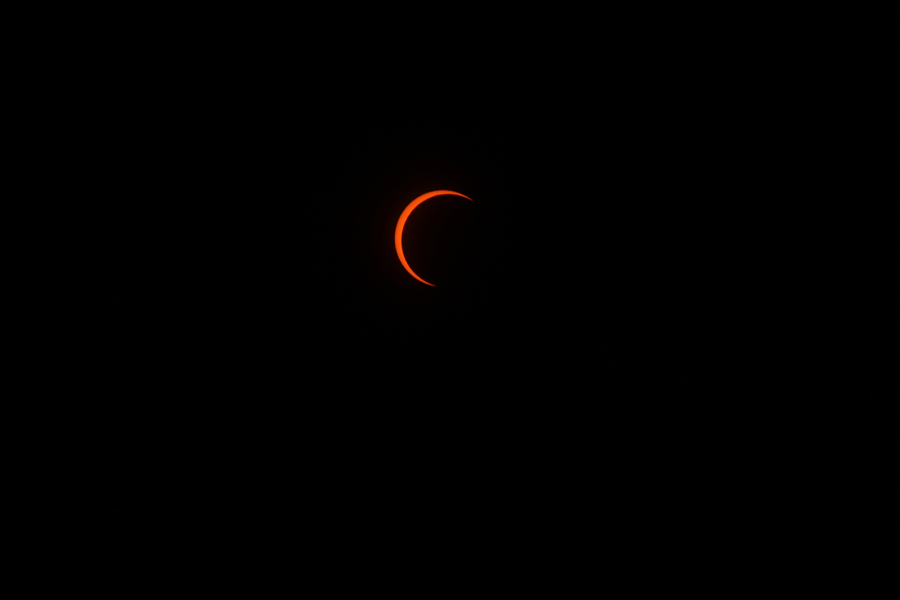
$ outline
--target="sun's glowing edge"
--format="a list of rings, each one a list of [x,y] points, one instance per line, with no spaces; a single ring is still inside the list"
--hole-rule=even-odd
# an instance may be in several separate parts
[[[473,201],[469,197],[457,192],[446,190],[437,190],[420,195],[409,204],[400,215],[395,231],[395,246],[399,258],[406,271],[416,279],[421,282],[436,288],[435,284],[430,283],[421,278],[412,270],[407,261],[403,252],[402,243],[402,235],[404,227],[409,216],[415,208],[425,201],[436,196],[445,195],[453,195],[462,197]]]

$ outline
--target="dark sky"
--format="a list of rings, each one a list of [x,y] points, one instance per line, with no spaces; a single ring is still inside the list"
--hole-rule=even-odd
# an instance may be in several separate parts
[[[42,498],[73,541],[112,518],[107,547],[140,545],[191,563],[225,555],[286,573],[298,590],[327,581],[338,587],[392,582],[410,570],[436,590],[483,578],[528,581],[613,569],[692,581],[712,569],[739,578],[772,560],[759,549],[775,534],[788,555],[806,539],[805,489],[793,450],[813,319],[804,300],[816,251],[814,196],[828,192],[816,154],[825,133],[807,82],[810,52],[800,32],[777,19],[750,36],[733,16],[558,14],[533,6],[504,15],[376,10],[339,16],[314,12],[105,15],[75,12],[59,19],[72,27],[46,72],[46,179],[68,200],[57,221],[69,231],[55,269],[59,354],[66,357],[64,387],[78,402],[60,413],[61,441],[44,448],[56,486]],[[434,288],[418,283],[402,269],[392,238],[399,214],[417,195],[447,188],[472,197],[435,197],[412,214],[404,237],[409,262]]]

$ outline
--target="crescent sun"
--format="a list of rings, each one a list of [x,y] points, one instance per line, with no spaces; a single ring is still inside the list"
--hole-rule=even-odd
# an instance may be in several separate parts
[[[403,229],[408,218],[414,209],[419,205],[425,201],[436,196],[445,195],[455,195],[471,200],[469,197],[457,192],[446,190],[437,190],[420,195],[407,206],[402,213],[398,221],[395,232],[395,245],[398,256],[403,266],[409,274],[421,282],[433,287],[437,286],[426,281],[417,275],[410,267],[404,255],[402,247],[402,237]]]

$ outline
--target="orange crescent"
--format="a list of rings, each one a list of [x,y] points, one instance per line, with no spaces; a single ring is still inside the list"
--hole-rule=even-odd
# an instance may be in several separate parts
[[[403,229],[408,218],[414,209],[419,205],[425,201],[436,196],[445,195],[455,195],[471,200],[469,197],[454,191],[444,190],[438,190],[423,194],[416,198],[405,208],[400,217],[395,230],[395,245],[398,256],[405,269],[416,279],[432,287],[437,287],[426,281],[417,275],[410,267],[405,258],[402,247],[402,235]]]

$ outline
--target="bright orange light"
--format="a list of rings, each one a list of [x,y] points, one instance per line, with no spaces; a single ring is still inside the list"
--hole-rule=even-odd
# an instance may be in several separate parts
[[[456,192],[445,190],[437,190],[420,195],[407,206],[402,213],[397,224],[395,232],[395,245],[398,256],[405,269],[416,279],[430,286],[436,287],[435,285],[428,282],[419,277],[410,267],[405,258],[402,247],[402,234],[404,226],[409,216],[416,207],[425,201],[436,196],[445,195],[454,195],[463,197],[471,201],[472,199],[467,196]]]

